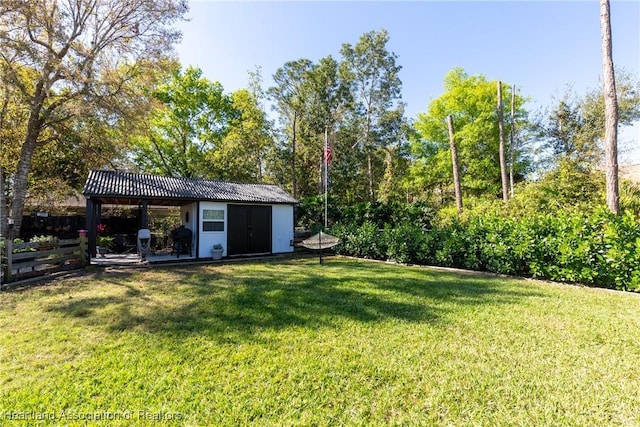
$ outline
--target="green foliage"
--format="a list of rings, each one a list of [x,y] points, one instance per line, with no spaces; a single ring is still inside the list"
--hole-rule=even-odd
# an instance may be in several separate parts
[[[229,123],[241,114],[234,106],[232,98],[224,93],[222,85],[218,82],[212,82],[203,77],[200,69],[189,67],[183,72],[179,69],[174,71],[168,80],[154,91],[153,96],[163,105],[152,114],[149,135],[137,139],[136,144],[135,162],[143,171],[170,176],[193,177],[211,177],[213,173],[207,158],[220,144],[229,131]]]
[[[242,89],[231,94],[232,108],[240,115],[229,122],[228,132],[215,148],[206,153],[206,159],[209,166],[208,174],[217,179],[244,182],[263,182],[265,170],[266,159],[275,146],[270,125],[265,112],[258,100],[247,90]]]
[[[370,259],[385,259],[387,250],[387,245],[386,241],[377,225],[369,221],[365,221],[361,226],[351,225],[339,225],[331,229],[331,233],[343,241],[337,248],[337,253]]]
[[[620,183],[620,200],[621,210],[624,212],[628,212],[637,218],[640,218],[640,183],[637,183],[626,180],[622,180]]]
[[[38,243],[40,247],[47,247],[49,248],[58,246],[58,238],[55,236],[49,235],[33,236],[28,243]],[[34,245],[28,245],[27,247],[17,248],[13,248],[12,253],[34,252],[38,250]],[[15,244],[22,244],[27,243],[24,239],[18,238],[14,238],[12,242]],[[3,248],[4,246],[4,240],[3,242]]]
[[[343,61],[341,65],[340,74],[350,92],[354,107],[348,111],[347,118],[351,125],[350,129],[354,134],[355,144],[365,160],[360,166],[362,179],[366,182],[367,197],[363,200],[375,201],[380,199],[388,200],[392,192],[390,186],[394,180],[393,174],[394,152],[393,147],[401,149],[406,139],[404,128],[404,108],[401,102],[401,93],[402,83],[399,77],[399,73],[402,67],[396,63],[397,55],[388,50],[389,34],[385,29],[378,31],[371,31],[363,34],[355,45],[343,44],[341,51]],[[382,194],[377,194],[378,189],[382,190]]]
[[[280,155],[272,159],[270,167],[282,171],[280,180],[290,186],[295,172],[296,187],[294,196],[308,197],[322,192],[318,185],[322,178],[321,168],[325,129],[332,130],[337,119],[336,113],[345,101],[344,89],[337,75],[337,62],[330,57],[321,59],[317,65],[306,58],[288,62],[277,70],[273,77],[275,84],[268,91],[280,116],[281,134],[283,138],[280,142]]]
[[[12,253],[34,252],[36,251],[36,249],[32,247],[29,247],[25,248],[13,248]],[[26,242],[22,238],[18,238],[14,238],[12,242],[15,244],[21,244]]]
[[[640,221],[629,212],[621,216],[612,215],[606,208],[599,208],[592,213],[576,211],[566,212],[541,213],[520,218],[506,218],[495,214],[471,217],[464,220],[455,219],[426,231],[415,224],[406,222],[393,227],[389,225],[380,231],[371,221],[359,226],[338,226],[332,231],[344,241],[336,251],[340,253],[379,259],[391,259],[401,262],[438,265],[524,276],[624,290],[640,291]]]
[[[154,215],[152,214],[148,216],[148,227],[152,233],[156,233],[165,236],[169,236],[172,230],[178,227],[182,224],[180,209],[176,207],[171,207],[166,215]]]
[[[328,222],[330,227],[335,224],[350,225],[358,226],[366,222],[371,222],[381,229],[388,225],[395,226],[407,222],[415,225],[424,230],[430,229],[435,213],[428,203],[420,201],[412,203],[402,203],[393,201],[385,202],[364,202],[346,206],[340,206],[338,198],[330,193],[328,207]],[[302,198],[296,208],[296,223],[297,227],[309,228],[318,223],[323,223],[325,204],[324,195]]]
[[[401,263],[416,263],[423,262],[428,258],[430,245],[430,235],[424,232],[423,228],[419,224],[404,222],[393,228],[389,226],[385,227],[382,237],[384,239],[386,247],[386,258]]]
[[[569,159],[565,158],[558,161],[557,165],[537,179],[519,183],[515,188],[515,194],[506,205],[498,198],[489,196],[481,197],[467,197],[465,204],[465,210],[461,218],[469,218],[489,216],[502,216],[510,218],[526,218],[537,215],[542,212],[551,214],[573,212],[591,213],[604,203],[604,175],[602,171],[591,169]],[[632,184],[623,182],[622,200],[624,209],[636,214],[640,211],[640,196]],[[455,206],[450,203],[438,210],[434,218],[435,223],[441,225],[450,224],[453,219],[459,217]]]
[[[352,205],[340,209],[339,215],[336,219],[339,223],[353,224],[357,225],[367,221],[372,222],[381,229],[388,225],[394,226],[407,222],[414,224],[423,229],[427,229],[431,227],[431,223],[435,214],[430,205],[424,202],[418,201],[410,204],[405,203],[393,202],[381,203],[383,202],[366,202]]]
[[[568,89],[561,98],[546,116],[536,119],[536,127],[540,140],[544,141],[543,146],[548,152],[547,162],[555,165],[560,160],[567,159],[584,167],[592,167],[597,165],[602,158],[603,154],[601,143],[604,138],[605,117],[602,81],[598,87],[591,88],[583,95],[579,95]],[[640,119],[640,80],[638,76],[623,69],[616,70],[616,87],[619,121],[620,126],[630,125]]]
[[[68,2],[49,1],[39,2],[3,2],[0,8],[0,74],[2,98],[8,101],[7,93],[16,107],[8,116],[9,122],[4,121],[7,104],[0,108],[0,127],[15,126],[16,131],[9,134],[2,132],[0,139],[14,138],[8,151],[18,156],[6,163],[0,155],[1,166],[13,173],[10,200],[11,215],[14,219],[14,231],[19,234],[27,195],[31,193],[28,183],[31,172],[38,172],[46,178],[57,174],[77,188],[76,181],[88,165],[84,160],[90,158],[103,166],[112,160],[111,155],[125,151],[108,148],[114,140],[105,141],[102,136],[107,129],[120,127],[120,121],[132,105],[136,105],[140,92],[131,84],[140,76],[152,70],[168,55],[179,38],[179,31],[172,27],[187,13],[187,3],[180,0],[144,2],[117,2],[79,0]],[[77,165],[73,164],[74,160],[83,160]],[[45,147],[53,142],[57,147]]]
[[[394,212],[394,205],[376,202],[365,202],[346,207],[342,210],[340,222],[357,225],[366,222],[371,222],[381,229],[387,224],[396,223],[393,219]]]
[[[286,62],[273,76],[275,85],[268,90],[279,114],[280,138],[277,155],[270,159],[269,166],[276,180],[282,185],[292,189],[295,178],[295,196],[303,198],[322,193],[322,156],[326,130],[333,157],[330,166],[330,190],[339,196],[340,203],[344,205],[366,201],[388,201],[398,199],[403,192],[402,183],[407,167],[408,157],[406,147],[407,135],[410,131],[405,119],[401,96],[400,66],[396,64],[396,55],[388,50],[389,34],[384,30],[364,33],[355,45],[347,44],[342,45],[340,61],[328,56],[315,63],[307,59]]]
[[[58,238],[54,236],[50,235],[43,235],[39,236],[36,236],[32,237],[30,241],[32,242],[41,243],[58,243]]]
[[[522,215],[526,215],[536,212],[549,212],[573,210],[590,210],[604,202],[604,174],[600,171],[582,167],[568,159],[559,160],[558,166],[546,174],[539,181],[530,181],[517,190],[516,195],[510,203],[510,209],[516,211]]]
[[[500,193],[500,168],[498,155],[499,137],[496,109],[497,101],[497,81],[489,81],[482,75],[470,76],[461,68],[454,68],[444,78],[444,94],[431,101],[426,112],[419,115],[415,127],[417,135],[412,142],[413,153],[418,159],[412,168],[415,190],[419,195],[425,191],[439,194],[447,200],[453,196],[451,158],[446,117],[452,115],[454,124],[458,159],[464,196],[494,195]],[[521,179],[526,171],[528,162],[526,154],[520,144],[513,147],[515,180]],[[515,119],[517,128],[523,128],[527,118],[523,105],[526,99],[519,95],[515,96]],[[505,120],[505,132],[508,136],[512,125],[509,120]],[[505,94],[505,98],[510,99],[510,87]]]
[[[595,164],[602,155],[602,151],[598,144],[598,138],[594,138],[586,128],[583,107],[573,94],[566,93],[554,109],[550,112],[546,122],[538,125],[542,131],[540,136],[546,140],[545,148],[551,151],[552,159],[565,158],[588,165]]]
[[[308,197],[301,199],[295,209],[296,224],[298,227],[309,228],[314,224],[323,222],[324,214],[324,196],[316,196]]]
[[[105,248],[109,248],[113,247],[114,243],[114,237],[110,236],[98,236],[97,239],[97,246],[103,247]]]
[[[324,224],[325,208],[325,195],[318,195],[316,196],[311,196],[301,199],[296,207],[296,223],[298,227],[307,228],[311,228],[318,224]],[[328,212],[329,224],[334,224],[340,216],[340,208],[338,205],[337,198],[333,195],[329,194],[329,199],[327,208]]]

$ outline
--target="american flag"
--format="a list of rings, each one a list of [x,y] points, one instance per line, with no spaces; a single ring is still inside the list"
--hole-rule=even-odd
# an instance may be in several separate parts
[[[327,144],[325,144],[324,151],[325,159],[325,163],[328,165],[330,162],[332,158],[332,152],[330,146]]]

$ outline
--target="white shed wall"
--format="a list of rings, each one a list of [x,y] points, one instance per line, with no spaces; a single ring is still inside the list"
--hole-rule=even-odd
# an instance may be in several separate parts
[[[211,250],[215,244],[221,244],[224,249],[223,256],[227,256],[228,209],[226,203],[212,202],[205,202],[201,202],[196,216],[197,204],[194,204],[182,207],[181,212],[183,224],[194,231],[194,240],[196,233],[199,233],[198,248],[198,253],[200,258],[206,258],[211,256]],[[272,205],[272,253],[286,253],[293,252],[294,249],[292,245],[294,228],[293,219],[293,205]],[[203,211],[207,209],[224,210],[224,231],[203,231],[202,223],[203,221]],[[188,210],[190,218],[189,223],[185,223],[185,215]],[[194,227],[196,218],[198,222],[197,227]]]
[[[293,212],[293,205],[272,205],[272,253],[284,253],[293,252],[294,249],[292,243],[294,235]]]
[[[200,202],[199,219],[198,229],[199,235],[199,257],[202,258],[212,257],[211,250],[215,244],[221,244],[223,247],[223,256],[227,256],[227,240],[228,218],[227,203],[211,202]],[[203,211],[206,210],[224,210],[224,231],[203,231]]]

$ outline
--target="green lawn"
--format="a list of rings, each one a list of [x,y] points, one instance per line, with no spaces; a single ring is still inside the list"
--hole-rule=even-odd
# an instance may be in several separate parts
[[[321,267],[316,258],[131,270],[93,271],[86,276],[39,287],[0,293],[0,424],[8,425],[34,424],[34,418],[50,417],[41,423],[85,424],[87,418],[97,418],[100,425],[155,424],[154,417],[174,425],[432,425],[640,425],[640,299],[638,295],[529,281],[331,258]]]

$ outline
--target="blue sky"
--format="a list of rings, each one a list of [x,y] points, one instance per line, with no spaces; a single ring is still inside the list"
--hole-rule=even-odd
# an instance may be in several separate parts
[[[266,86],[272,84],[271,75],[287,61],[305,58],[316,61],[329,54],[338,59],[342,43],[355,44],[363,33],[384,28],[390,35],[389,49],[398,55],[398,62],[402,67],[403,96],[408,117],[415,118],[419,112],[425,111],[430,100],[441,95],[443,76],[454,67],[462,67],[470,74],[483,74],[489,79],[499,79],[509,84],[516,84],[523,95],[532,98],[529,107],[534,110],[549,105],[571,86],[578,95],[597,85],[602,72],[598,1],[370,1],[308,1],[192,1],[187,22],[182,23],[183,41],[176,49],[183,66],[193,65],[201,68],[208,79],[220,82],[228,93],[247,86],[248,71],[260,65]],[[614,63],[640,75],[640,1],[611,1]],[[640,125],[623,131],[621,143],[639,148],[620,159],[640,163]]]

